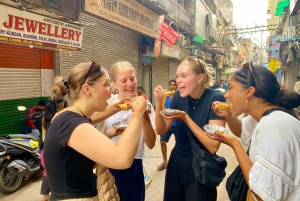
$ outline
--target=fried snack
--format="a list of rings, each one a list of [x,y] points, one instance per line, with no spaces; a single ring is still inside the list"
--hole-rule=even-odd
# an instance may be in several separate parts
[[[230,104],[226,103],[218,102],[216,103],[217,105],[217,109],[220,110],[225,110],[229,108],[230,108]]]
[[[165,90],[164,95],[169,96],[173,96],[175,94],[175,90],[171,91],[166,91]]]
[[[122,104],[118,104],[118,107],[122,110],[127,110],[131,109],[131,106],[127,103],[126,102]]]

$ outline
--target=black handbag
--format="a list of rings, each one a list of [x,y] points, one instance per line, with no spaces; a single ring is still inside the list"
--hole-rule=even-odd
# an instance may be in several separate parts
[[[227,162],[225,158],[217,155],[218,154],[212,154],[206,149],[204,145],[200,146],[197,144],[192,135],[191,129],[187,129],[187,134],[190,140],[193,154],[193,158],[192,165],[193,171],[196,178],[200,183],[205,185],[209,187],[216,187],[221,183],[224,178],[226,174],[225,169],[227,165]],[[187,113],[189,114],[189,99],[186,98],[185,104]]]
[[[248,186],[245,180],[241,169],[239,164],[228,178],[226,182],[226,190],[231,201],[245,201],[247,197]],[[249,155],[249,151],[250,145],[246,153]]]
[[[226,174],[225,169],[227,165],[227,162],[225,158],[217,155],[218,154],[212,154],[207,150],[203,147],[204,148],[200,148],[193,138],[190,129],[187,133],[191,142],[191,146],[193,153],[193,157],[192,166],[194,174],[197,179],[200,183],[205,185],[209,187],[216,187],[221,183],[224,178]]]

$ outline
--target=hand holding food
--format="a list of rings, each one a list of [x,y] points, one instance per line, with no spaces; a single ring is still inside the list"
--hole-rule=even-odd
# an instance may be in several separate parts
[[[143,96],[138,96],[138,97],[132,100],[131,101],[131,105],[134,112],[144,112],[146,108],[147,101],[146,100]]]
[[[158,85],[159,86],[155,87],[154,92],[154,96],[156,99],[157,100],[162,100],[164,96],[164,88],[163,90],[162,86]]]
[[[230,104],[226,103],[218,102],[216,102],[216,108],[219,110],[225,110],[230,108]]]

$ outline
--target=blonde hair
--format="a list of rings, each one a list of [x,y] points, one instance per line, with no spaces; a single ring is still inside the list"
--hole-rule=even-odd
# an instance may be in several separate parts
[[[189,58],[182,61],[181,64],[183,64],[189,66],[196,74],[197,75],[204,74],[204,78],[202,84],[205,88],[212,87],[214,83],[213,79],[215,75],[215,71],[213,68],[209,67],[208,67],[206,63],[200,59],[199,60],[196,56],[194,59],[189,59],[190,57]],[[201,67],[199,64],[200,61]]]
[[[102,67],[100,67],[99,71],[94,65],[92,69],[90,70],[90,68],[92,64],[91,62],[86,62],[88,63],[81,63],[72,68],[70,72],[67,80],[64,80],[62,76],[59,76],[55,77],[55,81],[53,86],[52,89],[53,94],[54,94],[60,97],[63,97],[68,94],[69,99],[72,100],[76,100],[79,96],[82,85],[86,83],[90,85],[92,85],[101,77],[105,74],[106,70]],[[88,77],[86,77],[89,70],[91,71]]]
[[[110,75],[113,82],[114,81],[115,83],[117,75],[122,71],[126,69],[132,70],[136,78],[137,78],[136,71],[135,69],[130,63],[126,61],[121,61],[123,62],[118,62],[113,65],[110,71]]]

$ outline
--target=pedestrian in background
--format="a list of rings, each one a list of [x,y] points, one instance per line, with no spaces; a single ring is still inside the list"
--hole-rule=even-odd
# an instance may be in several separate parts
[[[140,139],[138,149],[135,154],[135,157],[133,162],[129,168],[123,169],[110,168],[110,173],[114,176],[117,188],[121,201],[145,201],[145,186],[143,170],[144,146],[145,143],[149,149],[153,148],[155,144],[156,136],[154,129],[154,119],[155,115],[153,107],[149,101],[146,101],[150,107],[151,112],[150,114],[146,113],[143,115],[142,130],[139,131]],[[119,93],[112,96],[110,104],[114,104],[126,98],[133,98],[136,90],[137,90],[137,84],[136,73],[135,68],[128,62],[124,61],[115,63],[112,67],[110,73],[114,86],[118,91]],[[111,116],[107,119],[106,130],[110,129],[113,123],[125,120],[127,121],[133,118],[132,110],[123,110]],[[111,138],[113,142],[118,142],[121,136],[116,136]]]
[[[176,122],[175,120],[172,124],[172,125],[169,130],[160,136],[161,152],[162,152],[163,160],[162,164],[157,167],[157,170],[160,171],[166,169],[168,164],[167,153],[167,143],[173,133],[176,139],[177,131],[176,126]],[[169,108],[171,101],[171,100],[174,95],[169,95],[171,96],[164,96],[162,103],[162,110],[166,109],[164,108]],[[177,89],[177,85],[175,80],[171,80],[169,81],[168,90],[171,91],[176,91]]]
[[[214,70],[206,65],[206,63],[197,57],[189,57],[181,62],[176,73],[176,81],[178,86],[178,90],[175,94],[171,101],[170,108],[175,110],[175,115],[170,116],[166,116],[161,112],[162,106],[162,102],[164,95],[164,89],[159,85],[154,90],[154,94],[156,101],[155,126],[157,134],[163,134],[170,128],[174,120],[176,120],[176,126],[177,130],[176,143],[169,160],[166,173],[164,196],[164,201],[215,201],[217,198],[217,191],[216,187],[209,187],[200,183],[195,177],[192,166],[193,156],[190,139],[187,134],[187,130],[191,131],[192,136],[201,149],[206,149],[213,154],[219,149],[220,143],[206,136],[206,132],[202,129],[205,124],[216,124],[221,126],[225,126],[225,119],[216,115],[211,109],[211,105],[213,101],[225,101],[223,94],[216,90],[211,89],[213,82]]]
[[[105,166],[117,169],[125,169],[131,166],[139,144],[140,138],[141,127],[143,120],[143,116],[146,106],[146,99],[138,97],[130,102],[134,111],[127,127],[120,137],[116,144],[112,141],[92,125],[91,118],[95,112],[112,113],[121,109],[115,105],[107,106],[107,101],[111,95],[110,79],[106,70],[94,61],[79,64],[70,71],[68,79],[64,81],[62,77],[57,78],[53,88],[53,93],[60,97],[68,96],[73,105],[57,113],[54,117],[47,131],[47,136],[44,143],[44,152],[45,166],[51,191],[50,200],[58,200],[79,199],[83,201],[94,201],[98,200],[96,183],[96,179],[93,173],[93,169],[96,163]],[[98,178],[97,182],[109,182],[110,185],[105,187],[105,191],[99,197],[107,197],[118,200],[118,196],[112,179],[108,171],[103,176]]]
[[[146,94],[145,95],[145,91],[143,87],[139,86],[137,88],[137,96],[143,96],[147,101],[148,99],[148,98]]]
[[[300,200],[300,121],[290,110],[300,105],[300,95],[286,89],[281,88],[274,74],[269,70],[261,66],[252,66],[252,62],[244,64],[244,67],[235,72],[229,80],[229,89],[224,96],[231,105],[231,108],[224,111],[220,111],[216,109],[216,104],[213,102],[212,109],[220,116],[225,116],[227,122],[231,130],[237,137],[241,137],[241,140],[244,145],[250,145],[248,156],[240,142],[236,137],[230,135],[226,135],[216,132],[216,137],[207,136],[226,144],[233,148],[245,179],[249,187],[247,200]],[[245,112],[249,114],[240,121],[237,117]]]
[[[46,102],[45,100],[39,100],[36,106],[33,107],[28,110],[26,114],[26,117],[31,114],[36,112],[43,111],[45,110]],[[36,134],[34,135],[40,136],[41,134],[39,130],[40,129],[41,131],[41,128],[38,128],[34,125],[35,119],[33,119],[27,118],[27,124],[31,130],[31,133]]]

